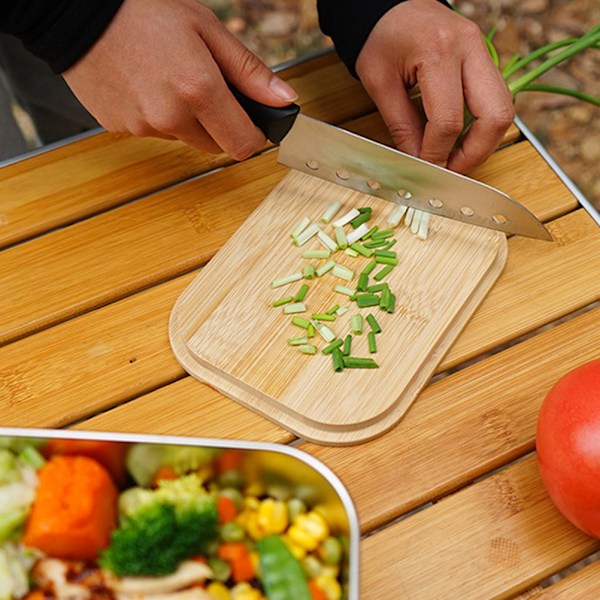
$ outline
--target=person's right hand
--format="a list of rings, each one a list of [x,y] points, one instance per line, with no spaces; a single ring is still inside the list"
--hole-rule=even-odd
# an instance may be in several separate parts
[[[284,106],[294,101],[297,95],[291,87],[280,79],[226,29],[212,12],[195,0],[125,0],[106,30],[87,53],[74,65],[62,74],[67,83],[88,111],[109,131],[180,140],[197,149],[215,153],[224,152],[241,161],[265,145],[265,138],[236,101],[227,86],[226,81],[236,86],[241,92],[259,102],[272,106]]]

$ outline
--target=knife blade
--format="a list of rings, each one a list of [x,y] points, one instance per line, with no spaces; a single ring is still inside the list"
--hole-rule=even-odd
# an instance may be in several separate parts
[[[256,102],[230,86],[234,95],[251,119],[272,143],[279,144],[278,162],[290,167],[363,193],[455,220],[508,233],[552,242],[552,237],[543,224],[524,206],[503,192],[491,186],[389,147],[359,135],[302,114],[298,105],[294,104],[281,108],[270,107]]]

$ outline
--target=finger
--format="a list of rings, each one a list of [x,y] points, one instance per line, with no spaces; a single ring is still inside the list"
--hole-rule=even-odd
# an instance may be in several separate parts
[[[208,133],[204,127],[197,120],[192,120],[186,128],[178,135],[176,137],[186,144],[200,151],[212,154],[219,154],[225,152]]]
[[[499,145],[515,117],[515,111],[511,96],[502,76],[491,60],[487,58],[487,53],[482,53],[479,59],[466,62],[463,69],[463,76],[466,106],[475,120],[459,147],[450,158],[448,167],[459,172],[466,173],[483,163]]]
[[[420,157],[425,160],[441,166],[446,166],[449,156],[456,141],[462,130],[464,121],[463,106],[463,93],[461,77],[460,64],[457,59],[452,59],[446,63],[437,62],[424,65],[417,75],[422,95],[424,109],[427,119],[424,130]]]

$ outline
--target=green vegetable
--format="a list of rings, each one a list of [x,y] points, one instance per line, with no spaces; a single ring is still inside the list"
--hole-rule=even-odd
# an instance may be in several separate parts
[[[378,368],[378,365],[373,359],[369,358],[352,357],[348,356],[343,358],[344,367],[349,368]]]
[[[257,544],[259,555],[262,580],[268,600],[311,600],[312,596],[304,572],[300,563],[293,555],[282,539],[278,536],[271,535],[260,539]]]
[[[156,490],[129,491],[128,495],[123,494],[120,500],[120,526],[113,532],[110,547],[101,554],[100,565],[119,576],[132,575],[150,575],[159,576],[174,572],[181,561],[203,552],[206,546],[218,537],[218,516],[215,499],[205,491],[198,476],[192,474],[173,480],[162,480]]]
[[[343,340],[342,340],[338,338],[336,339],[335,339],[325,347],[323,348],[322,353],[326,355],[332,353],[334,349],[338,348],[343,345]]]
[[[28,573],[37,558],[36,554],[32,551],[23,549],[15,543],[7,543],[0,546],[0,600],[11,600],[14,598],[20,598],[26,595],[29,590],[29,582]]]
[[[370,326],[374,334],[375,333],[381,333],[382,330],[380,326],[373,315],[369,314],[370,315],[367,315],[366,319]]]
[[[377,345],[375,335],[376,334],[372,331],[368,333],[368,340],[369,352],[372,353],[376,353],[377,351]]]
[[[332,357],[333,367],[335,372],[340,372],[344,370],[343,354],[339,347],[337,347],[332,350]]]
[[[291,302],[294,300],[294,296],[289,296],[273,302],[272,305],[274,307],[278,307]]]
[[[294,302],[299,303],[303,301],[310,287],[306,284],[302,284],[299,289],[294,299]]]

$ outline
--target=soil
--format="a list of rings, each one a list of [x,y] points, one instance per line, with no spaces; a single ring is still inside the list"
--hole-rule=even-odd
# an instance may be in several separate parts
[[[600,209],[600,108],[567,96],[537,92],[523,92],[515,98],[518,115],[590,201]],[[472,19],[487,33],[497,29],[493,39],[503,65],[516,53],[524,55],[546,43],[581,34],[600,21],[600,2],[595,0],[456,0],[455,7],[464,15]],[[314,0],[204,0],[218,15],[231,31],[270,66],[331,46],[331,41],[320,33]],[[600,97],[600,52],[589,50],[552,69],[540,82],[574,88]]]

